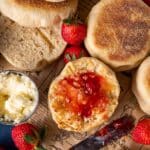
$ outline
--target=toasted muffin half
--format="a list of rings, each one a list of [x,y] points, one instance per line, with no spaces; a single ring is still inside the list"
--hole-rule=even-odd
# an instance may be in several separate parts
[[[86,47],[91,55],[98,58],[102,60],[118,71],[122,71],[131,69],[139,65],[144,58],[149,52],[150,48],[150,8],[141,0],[102,0],[94,6],[89,15],[88,20],[88,29],[87,38],[85,39],[85,43]]]
[[[48,102],[51,113],[54,120],[57,124],[59,128],[70,131],[80,132],[84,132],[89,131],[101,125],[107,121],[111,116],[116,108],[118,104],[118,99],[120,91],[120,87],[115,74],[110,68],[100,61],[95,58],[89,57],[84,57],[77,60],[68,63],[60,74],[52,83],[49,90],[48,97]]]

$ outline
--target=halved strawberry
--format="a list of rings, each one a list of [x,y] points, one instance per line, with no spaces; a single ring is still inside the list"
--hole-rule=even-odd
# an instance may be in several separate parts
[[[134,129],[133,130],[131,134],[132,135],[132,139],[136,142],[141,144],[150,145],[150,118],[145,118],[147,119],[144,119],[138,122],[138,123]]]
[[[82,43],[86,36],[87,32],[87,26],[85,24],[76,22],[72,22],[71,20],[67,19],[68,20],[64,20],[64,22],[62,26],[62,36],[65,41],[69,44],[74,45],[80,45]]]

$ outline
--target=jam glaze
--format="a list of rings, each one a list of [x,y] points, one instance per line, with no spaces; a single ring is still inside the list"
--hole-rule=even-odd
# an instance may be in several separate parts
[[[69,111],[78,115],[82,118],[87,118],[91,116],[92,114],[93,109],[98,108],[99,112],[104,112],[109,102],[109,100],[106,91],[107,90],[109,89],[107,81],[101,76],[93,72],[88,72],[84,73],[79,73],[73,76],[68,76],[70,77],[65,78],[59,82],[58,87],[57,94],[62,96],[65,97],[65,108]]]

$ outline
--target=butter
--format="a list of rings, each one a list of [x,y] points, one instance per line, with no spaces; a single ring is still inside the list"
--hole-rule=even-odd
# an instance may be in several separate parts
[[[38,91],[35,85],[32,81],[31,79],[24,75],[14,74],[16,73],[11,73],[3,72],[5,73],[0,73],[0,117],[2,121],[8,122],[12,121],[10,122],[18,123],[30,116],[34,110],[37,104],[38,98]]]
[[[5,101],[6,101],[8,97],[9,96],[3,93],[2,95],[0,92],[0,115],[3,115],[5,112],[4,105],[5,107]]]

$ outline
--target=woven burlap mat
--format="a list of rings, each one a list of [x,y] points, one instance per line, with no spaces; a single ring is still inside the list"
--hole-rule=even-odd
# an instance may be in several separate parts
[[[83,134],[80,134],[66,131],[58,129],[56,124],[52,121],[51,115],[48,109],[47,100],[47,95],[50,83],[59,73],[62,69],[64,65],[62,58],[61,58],[40,72],[24,72],[28,75],[35,81],[39,89],[40,95],[40,102],[38,108],[29,121],[29,122],[34,124],[39,127],[47,126],[47,131],[46,136],[43,142],[43,146],[48,150],[67,150],[73,145],[77,143],[89,135],[87,133]],[[121,94],[119,102],[119,105],[111,120],[127,114],[134,116],[136,119],[136,121],[142,117],[146,116],[145,115],[140,109],[134,96],[131,91],[131,77],[130,73],[118,73],[118,78],[120,82],[121,88]],[[115,149],[116,150],[150,150],[150,146],[145,146],[139,145],[135,143],[131,140],[130,135],[127,136],[122,138],[116,142],[113,143],[102,149],[107,150],[111,150]],[[96,4],[97,0],[80,0],[79,3],[78,13],[81,19],[84,20],[86,19],[89,12],[94,4]],[[0,56],[0,69],[9,70],[9,69],[14,70],[18,70],[7,63],[2,56]]]

